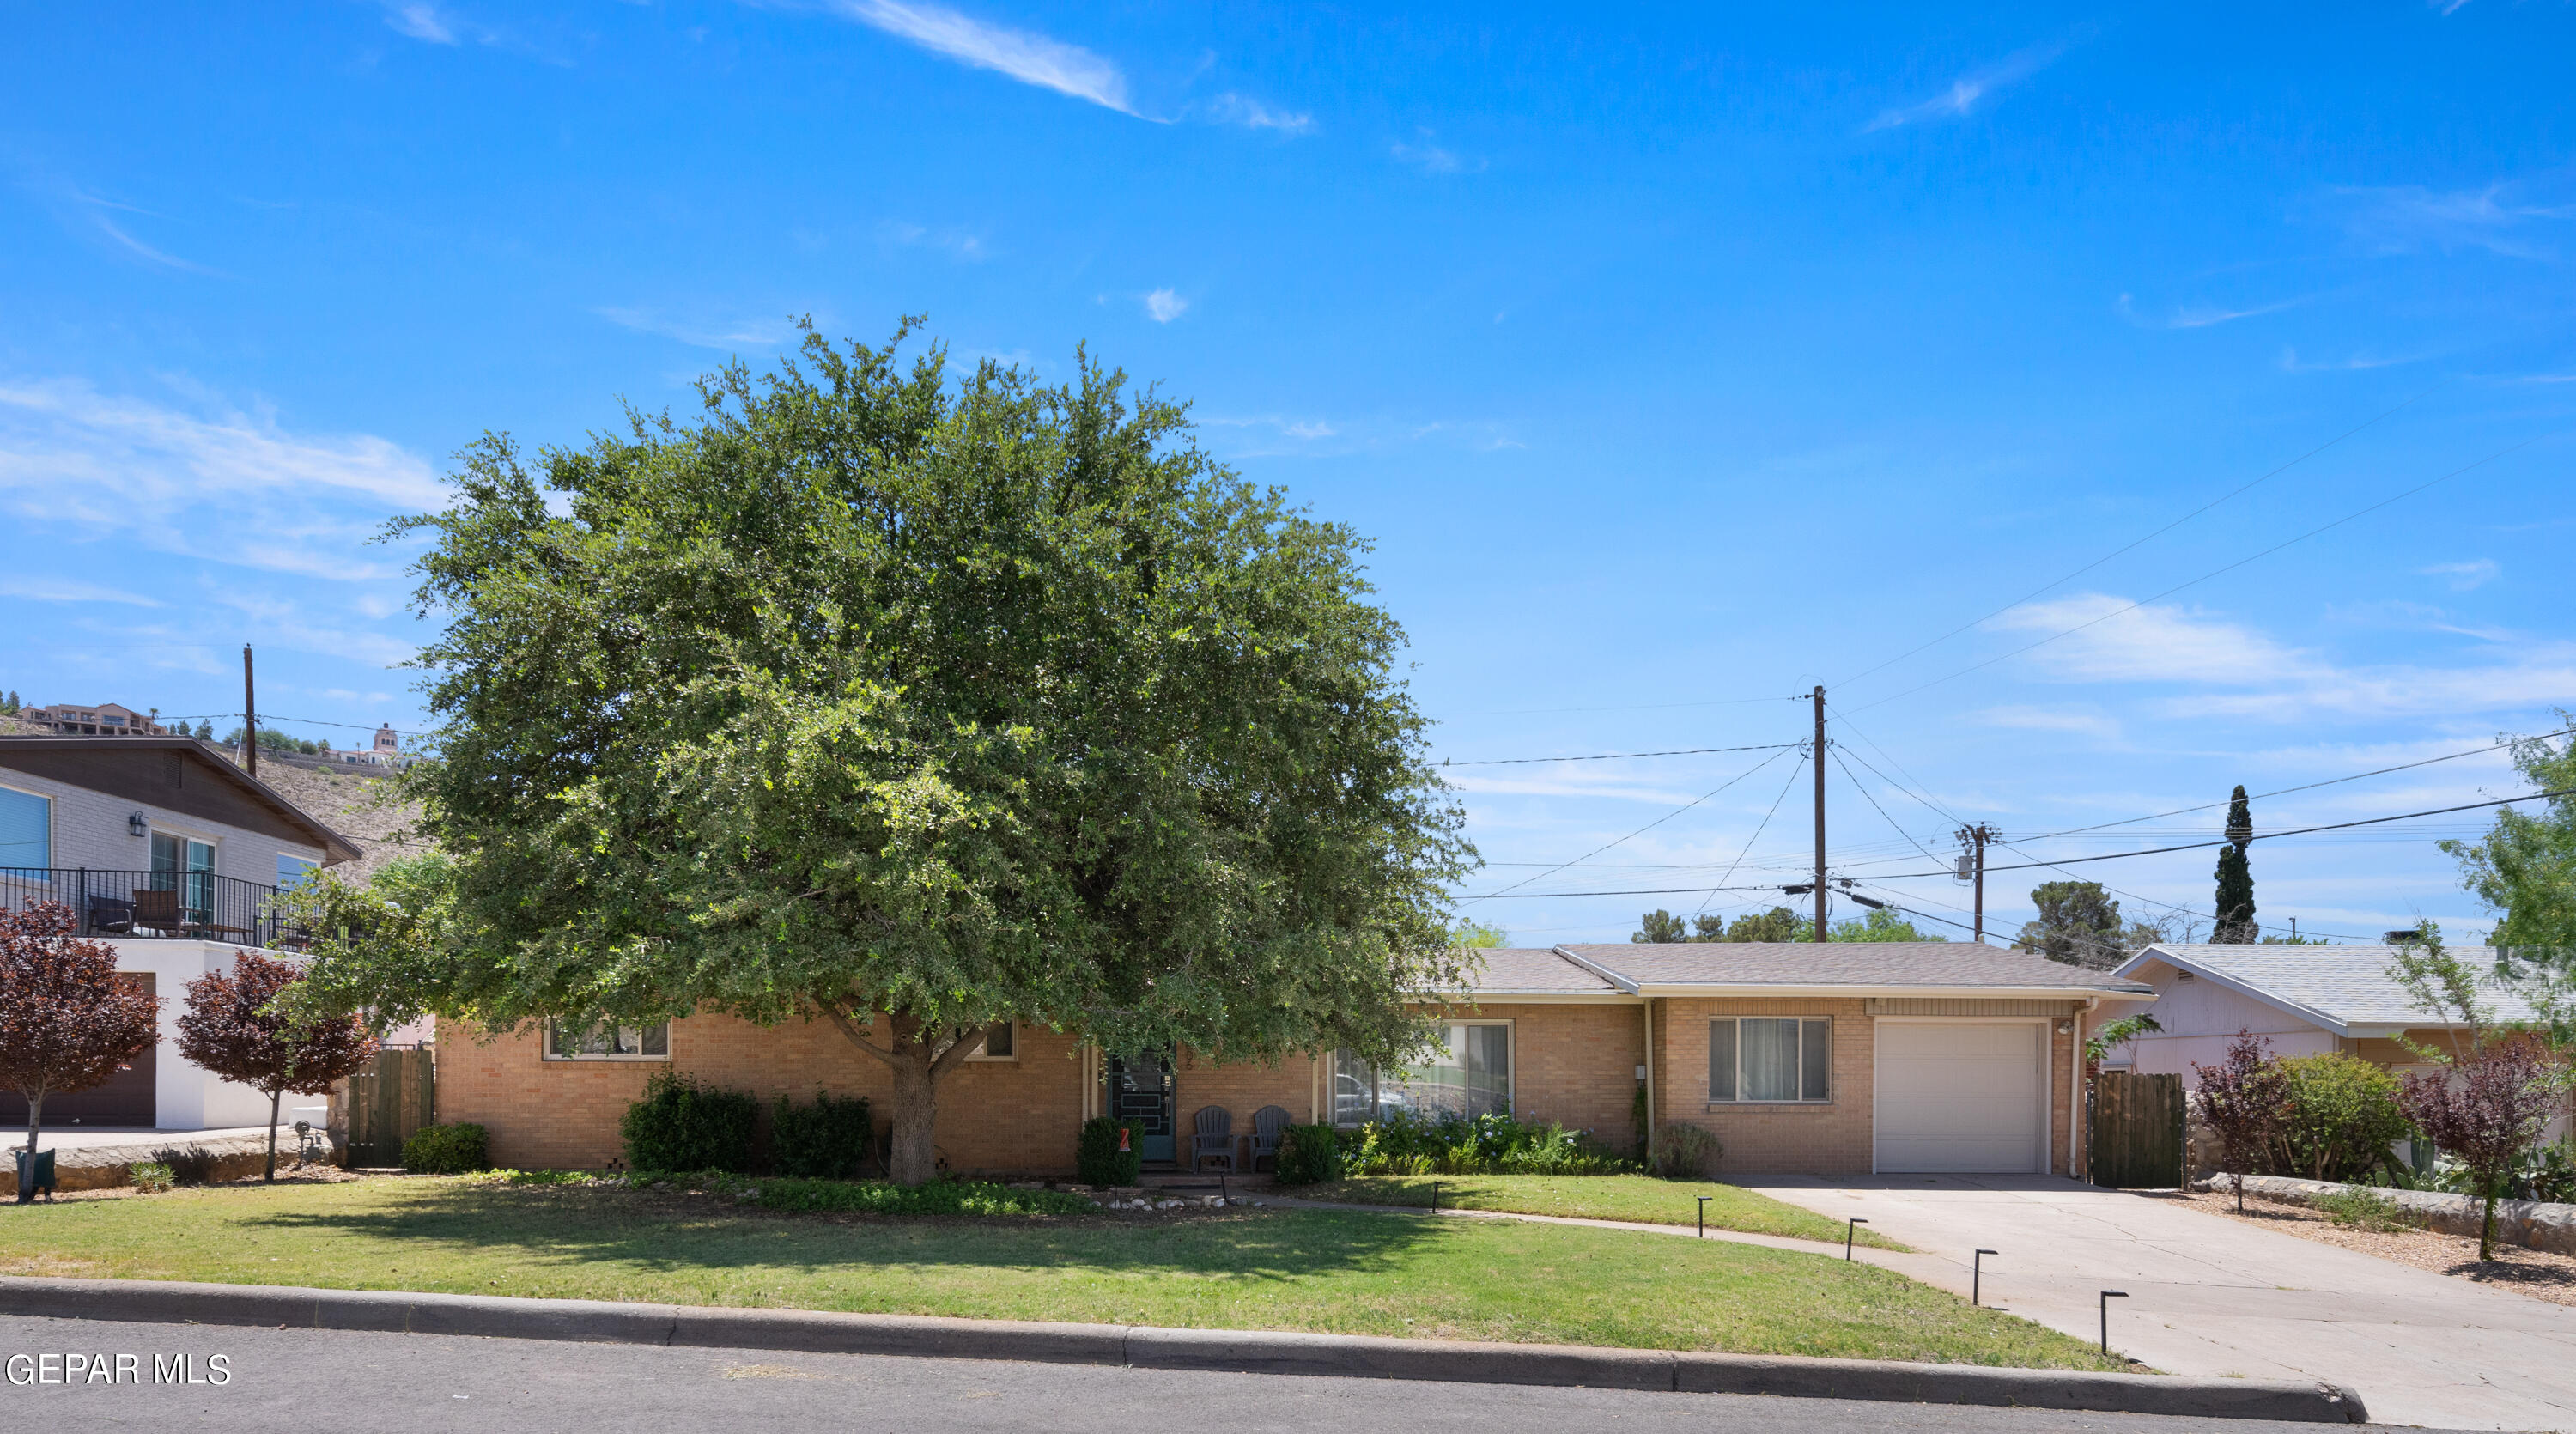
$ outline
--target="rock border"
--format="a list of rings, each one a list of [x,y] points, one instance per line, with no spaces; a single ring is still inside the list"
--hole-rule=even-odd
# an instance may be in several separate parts
[[[2350,1388],[2319,1382],[2218,1379],[1972,1366],[1265,1332],[1074,1324],[180,1282],[0,1277],[0,1313],[37,1317],[647,1344],[670,1346],[1090,1364],[1153,1369],[1419,1380],[1996,1406],[2317,1423],[2366,1423],[2366,1408]]]
[[[2363,1187],[2291,1177],[2247,1175],[2244,1186],[2247,1194],[2315,1209],[2320,1198],[2360,1188],[2387,1199],[2434,1231],[2474,1238],[2480,1235],[2484,1211],[2484,1198],[2434,1191],[2416,1191]],[[2496,1202],[2497,1238],[2503,1243],[2566,1255],[2576,1255],[2576,1204],[2503,1200]],[[2192,1189],[2232,1194],[2232,1177],[2221,1174],[2193,1180]]]

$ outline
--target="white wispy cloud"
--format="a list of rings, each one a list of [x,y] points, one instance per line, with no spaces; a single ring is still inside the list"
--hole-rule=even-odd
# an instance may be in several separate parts
[[[2340,359],[2313,360],[2301,358],[2294,347],[2284,346],[2280,366],[2284,372],[2299,373],[2358,371],[2402,365],[2421,361],[2422,355],[2389,356],[2364,350]]]
[[[1452,149],[1440,145],[1434,132],[1428,128],[1418,129],[1415,142],[1397,141],[1390,145],[1390,154],[1394,159],[1428,174],[1449,174],[1482,170],[1486,163],[1480,159],[1470,162]]]
[[[878,226],[877,233],[880,241],[888,245],[937,249],[963,261],[978,262],[989,256],[983,237],[971,231],[953,226],[937,228],[903,221],[887,221]]]
[[[1999,632],[2067,632],[2022,658],[2034,675],[2054,682],[2164,685],[2188,690],[2147,701],[2148,710],[2177,719],[2234,716],[2281,722],[2327,715],[2445,717],[2576,704],[2576,642],[2499,645],[2497,658],[2447,667],[2406,664],[2346,665],[2311,650],[2282,643],[2247,625],[2197,609],[2167,605],[2132,606],[2118,596],[2094,593],[2017,607],[1988,625]]]
[[[38,601],[70,603],[117,603],[148,607],[162,607],[160,601],[140,593],[82,581],[23,575],[0,577],[0,595]]]
[[[2117,306],[2123,317],[2143,327],[2183,330],[2206,328],[2283,311],[2299,304],[2303,300],[2293,299],[2242,307],[2232,307],[2206,303],[2182,304],[2161,319],[2141,313],[2136,307],[2132,295],[2124,293],[2119,296]]]
[[[2503,256],[2537,260],[2555,259],[2559,252],[2552,239],[2551,226],[2576,219],[2576,204],[2539,202],[2523,197],[2527,186],[2497,182],[2478,189],[2441,191],[2421,186],[2349,187],[2333,191],[2345,210],[2344,225],[2350,233],[2381,254],[2404,254],[2431,249],[2446,253],[2479,248]]]
[[[436,6],[423,0],[385,0],[382,6],[385,23],[398,33],[430,43],[452,45],[457,43],[455,28]]]
[[[2449,578],[2452,589],[2460,591],[2473,589],[2495,579],[2500,573],[2500,566],[2494,559],[2476,559],[2430,565],[2416,570],[2419,575]]]
[[[1988,709],[1977,715],[1987,725],[2022,730],[2069,732],[2109,740],[2118,740],[2124,730],[2117,719],[2094,712],[2021,705],[2007,705]]]
[[[1154,290],[1144,295],[1141,301],[1148,315],[1157,323],[1168,324],[1186,312],[1190,305],[1188,300],[1178,295],[1173,289],[1167,287]]]
[[[1864,133],[1968,115],[1997,91],[2042,70],[2066,51],[2061,42],[2027,47],[1994,64],[1963,74],[1937,95],[1911,106],[1887,109],[1864,127]]]
[[[1200,109],[1200,113],[1213,122],[1232,124],[1258,130],[1271,130],[1294,136],[1313,132],[1315,124],[1311,114],[1278,109],[1238,93],[1229,92],[1220,95]]]
[[[381,578],[388,570],[367,558],[364,542],[390,513],[437,507],[446,491],[427,462],[388,440],[368,435],[317,435],[288,432],[270,415],[202,398],[196,411],[135,397],[105,395],[76,380],[0,381],[0,510],[154,550],[237,565],[346,580]]]
[[[675,318],[654,310],[629,307],[605,306],[594,309],[595,314],[629,330],[669,338],[697,347],[726,351],[743,347],[774,347],[787,340],[794,330],[787,320],[732,319],[702,320]]]
[[[1039,34],[981,21],[940,5],[902,3],[898,0],[830,0],[829,10],[974,68],[987,70],[1143,119],[1131,102],[1126,78],[1114,63],[1088,50]]]

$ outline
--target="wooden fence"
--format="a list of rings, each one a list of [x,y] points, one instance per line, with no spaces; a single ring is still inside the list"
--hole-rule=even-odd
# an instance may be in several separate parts
[[[403,1141],[418,1130],[436,1122],[434,1048],[381,1049],[367,1065],[350,1078],[347,1099],[348,1121],[348,1164],[353,1167],[392,1167],[400,1164]]]
[[[2172,1074],[2140,1074],[2106,1071],[2097,1078],[2090,1096],[2090,1178],[2095,1185],[2123,1189],[2176,1188],[2183,1182],[2185,1100],[2180,1076]]]

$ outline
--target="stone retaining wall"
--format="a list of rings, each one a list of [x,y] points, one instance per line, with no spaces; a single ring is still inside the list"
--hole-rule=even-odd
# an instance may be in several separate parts
[[[2497,1238],[2504,1243],[2576,1256],[2576,1204],[2503,1200],[2496,1204]],[[2480,1234],[2484,1210],[2483,1198],[2441,1192],[2396,1190],[2362,1187],[2388,1199],[2430,1229],[2474,1238]],[[2314,1207],[2320,1197],[2355,1188],[2347,1185],[2286,1177],[2248,1175],[2244,1182],[2245,1193],[2276,1201]],[[2232,1191],[2230,1177],[2218,1175],[2194,1182],[2195,1188]]]
[[[120,1187],[133,1184],[131,1166],[146,1162],[179,1163],[171,1158],[175,1155],[192,1163],[203,1160],[203,1172],[185,1172],[193,1179],[224,1181],[259,1175],[265,1170],[267,1143],[266,1135],[195,1139],[182,1132],[114,1144],[58,1149],[56,1156],[57,1192]],[[17,1188],[14,1158],[0,1153],[0,1199],[15,1199]],[[280,1131],[279,1158],[281,1169],[292,1164],[297,1143],[291,1134]]]

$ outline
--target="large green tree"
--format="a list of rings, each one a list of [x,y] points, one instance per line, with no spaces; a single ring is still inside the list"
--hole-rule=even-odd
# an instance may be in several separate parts
[[[2062,879],[2041,884],[2030,893],[2039,918],[2024,925],[2016,943],[2023,948],[2063,963],[2105,968],[2118,964],[2127,954],[2119,905],[2098,882]]]
[[[2576,738],[2514,740],[2511,750],[2515,766],[2536,791],[2562,793],[2531,809],[2499,808],[2488,836],[2474,844],[2445,839],[2440,848],[2459,861],[2463,885],[2500,919],[2488,939],[2495,946],[2518,948],[2517,955],[2565,968],[2576,956]],[[2560,711],[2561,727],[2576,726],[2576,714]]]
[[[337,991],[388,1018],[433,1008],[503,1031],[554,1018],[647,1021],[715,1009],[765,1023],[817,1017],[891,1072],[892,1176],[908,1184],[931,1177],[937,1088],[995,1019],[1033,1020],[1124,1051],[1181,1043],[1218,1059],[1264,1059],[1339,1046],[1394,1062],[1421,1036],[1407,996],[1461,979],[1443,896],[1473,861],[1456,807],[1424,758],[1423,720],[1394,674],[1401,630],[1368,596],[1358,537],[1244,483],[1198,449],[1182,409],[1087,359],[1061,388],[989,362],[961,376],[937,348],[899,364],[910,323],[883,347],[834,348],[808,329],[799,355],[759,378],[738,364],[702,382],[703,409],[688,422],[629,413],[625,431],[531,457],[494,435],[464,453],[452,507],[396,526],[428,539],[417,602],[446,626],[420,657],[439,728],[433,756],[405,778],[445,859],[429,952],[392,953],[363,920],[322,947]]]
[[[2241,783],[2233,789],[2226,830],[2227,844],[2219,849],[2215,872],[2215,918],[2210,941],[2217,944],[2253,944],[2258,938],[2254,889],[2247,853],[2253,834],[2248,797]]]

